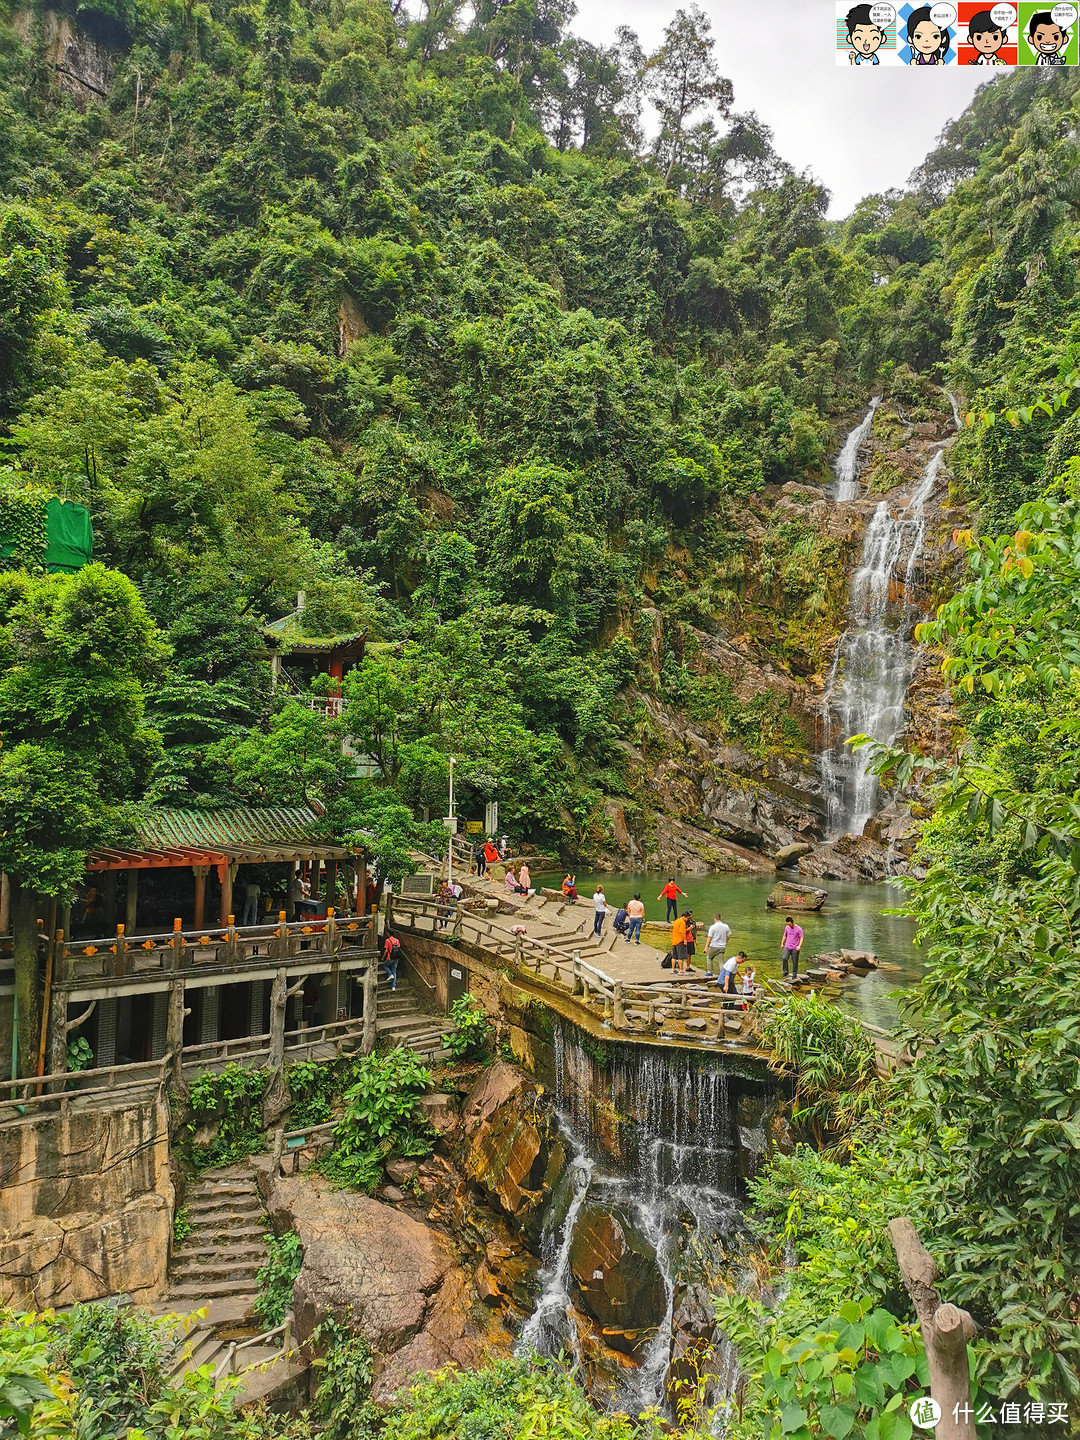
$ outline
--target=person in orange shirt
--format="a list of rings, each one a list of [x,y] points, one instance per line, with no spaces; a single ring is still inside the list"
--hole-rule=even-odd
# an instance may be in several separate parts
[[[671,943],[672,953],[672,971],[685,972],[689,969],[686,916],[688,912],[684,912],[682,916],[677,916],[672,925]]]
[[[666,899],[667,904],[666,913],[666,920],[671,921],[675,919],[677,914],[677,896],[689,897],[675,883],[674,878],[670,877],[667,883],[656,899]]]

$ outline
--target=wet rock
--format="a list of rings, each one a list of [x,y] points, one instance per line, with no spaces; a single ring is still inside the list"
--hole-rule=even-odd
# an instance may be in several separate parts
[[[584,1205],[578,1217],[570,1246],[570,1266],[579,1307],[601,1325],[605,1341],[616,1350],[637,1354],[644,1348],[651,1334],[662,1321],[666,1306],[665,1283],[651,1244],[624,1208]]]
[[[672,1345],[666,1380],[667,1394],[673,1406],[677,1406],[680,1399],[692,1400],[697,1392],[699,1379],[708,1369],[707,1363],[717,1340],[717,1332],[710,1295],[704,1284],[694,1283],[686,1287],[677,1297],[672,1318]]]
[[[828,896],[828,891],[804,885],[794,885],[789,882],[778,882],[771,891],[766,901],[768,908],[796,911],[816,911],[822,908]]]
[[[467,1178],[507,1215],[519,1217],[541,1205],[543,1181],[547,1168],[546,1142],[547,1128],[546,1116],[539,1115],[537,1086],[501,1060],[483,1072],[467,1100],[464,1113],[466,1147],[462,1167]]]

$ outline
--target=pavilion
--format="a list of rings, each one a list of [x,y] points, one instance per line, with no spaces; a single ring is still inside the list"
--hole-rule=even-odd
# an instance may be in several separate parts
[[[289,1000],[288,1024],[331,1022],[358,1014],[361,1002],[349,983],[349,972],[366,966],[376,939],[366,913],[366,854],[331,837],[322,817],[311,807],[230,807],[214,810],[146,809],[130,847],[98,850],[89,857],[84,900],[56,915],[55,971],[51,1000],[57,1029],[74,1030],[83,1022],[98,1066],[159,1059],[166,1052],[170,992],[181,986],[184,1007],[184,1047],[265,1034],[269,1027],[270,982],[284,967],[297,990]],[[303,876],[308,892],[302,916],[294,914],[293,881]]]

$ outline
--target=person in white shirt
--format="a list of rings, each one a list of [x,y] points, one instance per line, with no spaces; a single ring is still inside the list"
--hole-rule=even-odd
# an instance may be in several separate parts
[[[707,943],[705,955],[705,970],[707,976],[712,976],[714,958],[717,964],[716,974],[719,978],[720,967],[724,960],[727,945],[731,932],[730,928],[718,912],[714,917],[714,921],[707,933]]]
[[[603,891],[602,886],[598,884],[593,896],[594,910],[594,934],[598,939],[602,934],[604,921],[606,917],[607,909],[606,897]]]
[[[746,958],[744,952],[738,952],[737,954],[723,961],[720,971],[720,987],[723,993],[731,995],[736,995],[736,975],[740,961]]]

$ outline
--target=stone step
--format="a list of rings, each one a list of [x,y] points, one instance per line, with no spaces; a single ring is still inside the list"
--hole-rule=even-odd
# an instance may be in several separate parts
[[[261,1211],[262,1201],[256,1192],[234,1195],[210,1196],[203,1197],[197,1195],[187,1202],[188,1213],[193,1220],[203,1216],[223,1212],[234,1214],[244,1214]]]
[[[220,1260],[207,1262],[195,1260],[185,1261],[182,1255],[170,1271],[170,1282],[176,1284],[187,1282],[210,1284],[225,1281],[246,1279],[251,1289],[255,1287],[255,1273],[265,1262],[266,1257],[243,1260],[235,1258],[225,1251]]]
[[[377,1020],[376,1026],[378,1033],[405,1034],[415,1031],[437,1028],[438,1022],[433,1022],[431,1017],[419,1014]]]
[[[179,1262],[215,1263],[226,1257],[239,1263],[251,1261],[262,1264],[266,1257],[266,1248],[260,1235],[258,1244],[254,1240],[238,1242],[231,1235],[220,1244],[200,1242],[194,1245],[190,1244],[191,1236],[176,1253],[175,1259]]]
[[[184,1243],[184,1250],[190,1245],[198,1247],[220,1248],[220,1244],[254,1245],[263,1243],[263,1238],[270,1228],[269,1223],[265,1222],[261,1224],[247,1224],[201,1225],[194,1227]]]
[[[169,1288],[169,1302],[182,1301],[204,1301],[212,1295],[250,1296],[253,1302],[258,1291],[249,1279],[240,1279],[231,1281],[218,1281],[209,1286],[191,1281],[185,1281]]]

